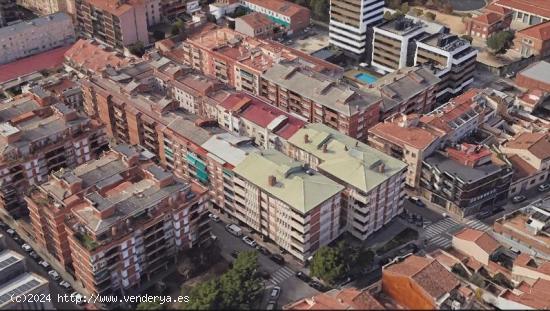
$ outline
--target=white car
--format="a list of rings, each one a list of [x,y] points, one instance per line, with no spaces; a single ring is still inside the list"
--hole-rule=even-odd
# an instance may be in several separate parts
[[[26,244],[24,244],[21,246],[23,249],[24,250],[27,252],[29,252],[33,251],[32,247],[29,245],[25,243]]]
[[[68,283],[68,282],[64,280],[60,282],[59,285],[64,288],[66,289],[70,289],[71,287],[70,283]]]
[[[255,247],[257,245],[255,241],[251,238],[247,236],[243,236],[242,240],[243,240],[244,243],[252,247]]]
[[[60,279],[61,279],[57,271],[53,270],[52,270],[48,272],[48,275],[53,279],[56,281]]]
[[[71,300],[75,302],[79,305],[81,305],[85,303],[84,298],[84,296],[77,292],[74,292],[69,296],[73,299]]]
[[[43,268],[48,269],[50,267],[49,263],[43,260],[38,263],[38,264],[42,266]]]
[[[5,231],[11,236],[15,235],[15,231],[13,229],[9,229]]]
[[[220,220],[219,216],[218,216],[214,214],[210,213],[209,216],[210,219],[215,222],[219,222]]]

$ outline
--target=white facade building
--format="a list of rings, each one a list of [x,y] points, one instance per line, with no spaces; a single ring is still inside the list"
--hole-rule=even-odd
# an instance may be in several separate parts
[[[63,12],[54,14],[19,23],[11,26],[0,28],[0,64],[11,62],[17,59],[29,56],[46,51],[69,44],[74,42],[76,37],[71,17]]]
[[[329,31],[330,43],[354,54],[361,55],[367,51],[367,46],[369,43],[367,39],[367,33],[368,27],[372,27],[383,19],[384,7],[384,0],[330,0],[330,16]]]

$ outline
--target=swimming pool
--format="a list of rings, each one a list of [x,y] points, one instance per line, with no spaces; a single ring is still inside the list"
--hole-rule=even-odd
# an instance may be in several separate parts
[[[367,73],[360,73],[356,75],[355,74],[355,78],[366,84],[371,84],[377,81],[377,78]]]

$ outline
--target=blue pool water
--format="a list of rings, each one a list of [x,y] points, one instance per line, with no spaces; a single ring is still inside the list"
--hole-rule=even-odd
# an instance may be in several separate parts
[[[362,82],[367,84],[371,84],[377,81],[377,78],[367,73],[360,73],[354,76],[356,78]]]

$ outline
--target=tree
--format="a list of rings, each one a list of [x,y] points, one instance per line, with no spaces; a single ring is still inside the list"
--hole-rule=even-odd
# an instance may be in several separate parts
[[[190,297],[190,299],[188,303],[183,304],[183,309],[190,310],[210,310],[219,309],[220,303],[220,289],[219,284],[217,280],[211,280],[199,284],[190,290],[190,292],[186,295]]]
[[[434,21],[436,18],[436,14],[435,14],[432,12],[427,12],[423,15],[429,20]]]
[[[153,37],[156,41],[163,40],[165,38],[165,34],[164,32],[159,30],[155,30],[154,32],[153,30]]]
[[[206,12],[206,17],[208,22],[215,23],[217,23],[217,19],[216,18],[213,14],[207,13]]]
[[[146,301],[138,304],[136,310],[162,310],[164,309],[164,305],[160,304],[161,303],[155,301],[151,301],[151,302]]]
[[[473,40],[473,37],[469,35],[462,35],[461,38],[468,41],[471,44]]]
[[[143,56],[145,52],[145,48],[143,42],[139,41],[136,42],[128,46],[128,49],[130,53],[136,56],[141,57]]]
[[[311,8],[313,12],[313,14],[315,18],[325,22],[329,20],[328,9],[330,7],[329,0],[312,0],[311,4]]]
[[[400,9],[403,14],[407,14],[408,13],[410,8],[409,9],[409,4],[406,2],[402,4]]]
[[[238,6],[234,11],[233,16],[235,18],[243,16],[247,14],[247,10],[246,8],[242,6]]]
[[[417,16],[422,16],[424,12],[423,11],[422,9],[418,8],[413,8],[413,13]]]
[[[401,4],[401,0],[386,0],[386,6],[390,8],[395,10],[400,8]]]
[[[241,309],[251,307],[252,303],[258,298],[262,291],[262,280],[258,272],[257,252],[248,251],[240,253],[233,265],[233,268],[227,272],[220,278],[221,298],[221,304],[224,308],[233,309]]]
[[[342,255],[337,248],[333,248],[326,246],[319,248],[316,253],[315,253],[310,266],[311,275],[317,277],[330,284],[334,284],[334,282],[341,278],[345,275],[346,271],[346,267],[343,260]]]
[[[487,39],[487,45],[491,50],[495,54],[502,54],[506,52],[511,46],[514,38],[514,33],[510,31],[500,31]]]

